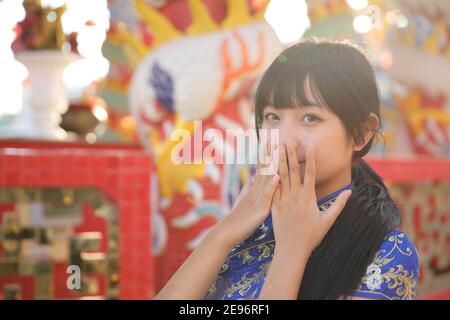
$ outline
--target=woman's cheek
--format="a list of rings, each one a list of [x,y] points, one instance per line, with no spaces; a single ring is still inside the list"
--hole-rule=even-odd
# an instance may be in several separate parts
[[[320,183],[323,179],[324,177],[324,173],[326,176],[326,164],[327,162],[322,153],[322,150],[315,148],[315,168],[316,168],[315,172],[315,177],[316,183]]]
[[[317,184],[319,182],[318,178],[322,175],[322,168],[321,170],[322,165],[319,163],[323,162],[321,160],[320,154],[319,156],[316,149],[315,150],[315,179]],[[301,164],[300,162],[300,171],[302,183],[304,182],[305,171],[306,167],[306,162],[302,162]]]

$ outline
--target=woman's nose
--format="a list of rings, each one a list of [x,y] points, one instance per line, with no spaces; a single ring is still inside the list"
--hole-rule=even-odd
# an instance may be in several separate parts
[[[295,148],[298,160],[303,161],[305,157],[305,153],[302,142],[301,142],[299,136],[286,135],[284,136],[280,136],[280,144],[283,144],[289,147],[291,146]]]
[[[297,133],[293,130],[285,130],[281,129],[279,135],[279,143],[282,144],[286,145],[287,144],[293,144],[296,148],[300,143],[299,138]]]

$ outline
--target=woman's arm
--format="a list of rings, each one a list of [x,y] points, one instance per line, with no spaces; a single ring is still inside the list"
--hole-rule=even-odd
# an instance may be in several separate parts
[[[159,293],[155,298],[167,300],[172,299],[194,300],[204,298],[204,297],[215,278],[227,256],[233,247],[231,242],[221,238],[221,232],[213,228],[173,276],[163,289]]]
[[[228,215],[211,229],[203,240],[154,299],[203,299],[232,248],[250,236],[253,231],[262,223],[269,213],[273,195],[278,184],[279,176],[262,174],[259,164],[255,176],[256,177],[248,179],[235,204]],[[265,148],[262,153],[267,152]]]
[[[308,252],[304,250],[299,250],[299,248],[294,248],[290,249],[286,248],[275,248],[274,256],[272,261],[262,290],[259,299],[266,300],[293,300],[297,299],[299,288],[309,256]]]
[[[202,299],[206,294],[211,284],[215,278],[229,253],[233,247],[250,236],[253,231],[262,223],[268,214],[275,189],[278,183],[279,175],[271,176],[260,175],[257,171],[254,183],[250,182],[246,184],[237,200],[235,205],[228,215],[220,222],[211,229],[201,243],[188,258],[165,286],[154,299]]]

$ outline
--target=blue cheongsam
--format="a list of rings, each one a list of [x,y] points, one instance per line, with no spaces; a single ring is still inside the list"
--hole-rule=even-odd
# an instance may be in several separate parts
[[[262,289],[273,256],[275,244],[271,213],[250,237],[232,249],[205,297],[208,300],[222,300],[257,299]],[[416,287],[419,271],[418,257],[414,246],[406,234],[398,230],[393,230],[386,237],[373,261],[368,267],[359,287],[353,292],[352,296],[377,299],[412,299],[415,295]],[[322,212],[331,206],[342,191],[353,188],[354,180],[349,185],[319,200],[317,205]]]

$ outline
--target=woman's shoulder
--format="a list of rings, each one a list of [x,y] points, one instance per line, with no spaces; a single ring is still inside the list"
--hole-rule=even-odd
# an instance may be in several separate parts
[[[393,229],[385,238],[375,256],[372,262],[368,267],[357,290],[354,291],[353,296],[368,298],[383,299],[412,299],[415,297],[417,284],[419,275],[419,259],[417,251],[412,241],[404,231]]]

